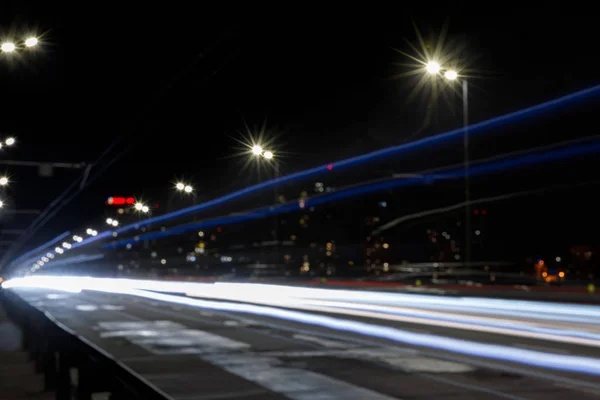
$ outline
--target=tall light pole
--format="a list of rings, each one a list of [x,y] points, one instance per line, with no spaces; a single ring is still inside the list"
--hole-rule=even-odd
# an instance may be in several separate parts
[[[464,185],[465,207],[465,257],[464,264],[468,267],[471,262],[471,224],[470,185],[469,168],[470,164],[469,153],[469,131],[468,129],[469,123],[468,80],[464,77],[460,77],[456,70],[452,69],[444,69],[435,61],[429,61],[425,66],[426,73],[436,76],[440,74],[448,81],[452,82],[460,79],[462,88],[463,133],[464,169]]]
[[[261,157],[273,164],[274,170],[274,178],[277,179],[279,178],[280,170],[279,162],[272,151],[266,150],[260,145],[253,145],[252,148],[252,154],[257,157]],[[273,231],[275,242],[275,254],[277,262],[279,262],[279,251],[278,253],[279,240],[278,217],[276,212],[274,215],[274,233]],[[278,185],[275,183],[274,188],[275,206],[279,200],[278,189]]]

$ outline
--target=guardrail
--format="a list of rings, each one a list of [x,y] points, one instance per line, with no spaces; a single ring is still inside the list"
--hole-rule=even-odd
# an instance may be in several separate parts
[[[91,400],[93,393],[110,393],[110,400],[172,400],[169,396],[163,393],[115,358],[57,321],[49,314],[32,306],[13,292],[2,290],[0,295],[9,318],[21,327],[23,335],[23,346],[35,363],[36,372],[43,373],[45,390],[56,392],[56,400]]]

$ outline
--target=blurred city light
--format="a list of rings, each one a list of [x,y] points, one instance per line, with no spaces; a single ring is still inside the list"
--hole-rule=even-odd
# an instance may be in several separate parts
[[[142,212],[144,213],[148,213],[149,211],[149,207],[145,205],[143,205],[141,209]]]
[[[191,193],[193,190],[192,186],[188,185],[187,184],[184,188],[184,191],[187,193]]]
[[[0,201],[0,207],[1,209],[4,205],[4,203],[1,199]]]
[[[273,152],[269,151],[265,151],[263,155],[264,158],[268,160],[272,159],[274,156]]]
[[[261,155],[263,152],[263,148],[259,145],[253,145],[252,148],[252,153],[255,155]]]
[[[8,42],[4,42],[0,47],[0,48],[2,51],[3,52],[9,53],[15,51],[16,47],[14,43]]]
[[[134,208],[138,211],[142,211],[142,210],[145,206],[144,204],[137,202],[139,203],[135,203]]]
[[[113,219],[111,218],[107,218],[106,221],[107,224],[112,225]]]
[[[176,189],[180,191],[184,190],[185,186],[186,185],[180,182],[179,181],[176,185]]]
[[[111,224],[113,227],[117,227],[119,224],[118,220],[112,220]]]
[[[5,142],[6,144],[6,145],[10,146],[14,145],[16,141],[15,138],[11,137],[7,138]]]
[[[35,37],[28,37],[25,41],[25,45],[28,47],[32,47],[36,46],[39,42],[37,38]]]
[[[458,76],[457,72],[453,70],[448,70],[444,73],[444,77],[449,80],[456,80]]]
[[[0,186],[4,186],[8,184],[9,181],[7,177],[3,176],[4,177],[0,177]]]
[[[440,66],[437,62],[433,61],[429,61],[426,65],[426,71],[431,74],[436,74],[440,72]]]

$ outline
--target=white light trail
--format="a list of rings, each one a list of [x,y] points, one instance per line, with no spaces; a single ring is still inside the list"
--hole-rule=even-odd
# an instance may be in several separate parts
[[[405,296],[451,304],[461,299],[431,296],[302,288],[276,285],[236,284],[206,284],[190,282],[171,282],[81,277],[41,277],[16,278],[3,283],[4,288],[35,287],[76,292],[85,290],[132,295],[154,300],[225,311],[255,314],[371,336],[406,344],[432,348],[467,355],[506,361],[551,369],[591,374],[600,376],[600,360],[591,358],[551,353],[464,340],[430,334],[416,333],[374,323],[368,323],[278,308],[289,307],[313,311],[334,312],[348,316],[376,318],[382,320],[407,322],[411,318],[421,325],[427,319],[443,326],[468,329],[469,323],[479,331],[506,334],[508,329],[524,331],[522,321],[504,321],[462,316],[460,322],[447,320],[455,317],[406,307]],[[497,308],[503,303],[508,311],[521,307],[539,310],[550,313],[554,310],[568,311],[580,311],[580,316],[586,316],[590,325],[600,326],[600,307],[487,299],[463,299],[476,306],[492,305]],[[588,337],[572,336],[574,329],[535,332],[530,329],[521,335],[548,340],[549,334],[553,340],[588,345],[598,345],[599,335],[588,332]],[[204,300],[153,292],[148,290],[176,293],[191,293],[222,301]],[[372,299],[399,303],[393,306],[364,302],[369,295]],[[343,301],[331,299],[348,296],[343,292],[349,292],[353,296]],[[247,302],[258,303],[263,302],[271,306],[252,304]],[[241,301],[246,303],[233,303],[221,300]],[[508,327],[502,324],[513,324]]]

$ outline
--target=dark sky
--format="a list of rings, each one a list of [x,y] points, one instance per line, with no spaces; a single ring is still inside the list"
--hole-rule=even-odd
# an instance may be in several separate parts
[[[593,16],[563,14],[509,17],[486,13],[480,16],[458,12],[446,18],[397,14],[383,18],[331,18],[324,16],[312,19],[290,13],[270,18],[227,18],[227,14],[179,8],[123,12],[112,10],[81,9],[73,14],[49,4],[44,10],[36,7],[4,10],[0,24],[5,36],[35,29],[44,35],[42,48],[17,60],[0,59],[2,93],[0,131],[17,135],[20,146],[5,157],[15,160],[93,162],[114,140],[120,140],[92,171],[92,176],[111,160],[115,161],[97,182],[79,196],[44,231],[50,236],[69,227],[73,218],[94,218],[104,212],[102,201],[109,195],[135,195],[156,198],[167,190],[174,179],[183,177],[192,180],[199,191],[210,197],[256,180],[240,172],[242,158],[231,158],[246,122],[251,128],[265,123],[282,158],[283,173],[405,141],[423,123],[424,107],[420,101],[404,102],[415,80],[393,78],[407,59],[393,49],[411,51],[406,41],[416,43],[414,21],[427,39],[447,24],[449,40],[465,40],[467,56],[478,78],[471,85],[471,120],[477,121],[599,83],[596,22]],[[54,178],[37,178],[34,170],[7,168],[16,183],[9,196],[18,208],[43,208],[78,175],[73,171],[58,171]],[[420,135],[430,134],[459,124],[460,118],[444,111],[446,104],[435,105],[441,119]],[[562,139],[570,137],[562,132],[555,137]]]

